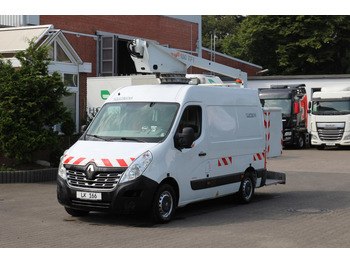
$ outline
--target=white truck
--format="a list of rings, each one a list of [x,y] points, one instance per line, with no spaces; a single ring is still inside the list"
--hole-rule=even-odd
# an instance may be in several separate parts
[[[58,200],[65,208],[68,213],[74,216],[86,215],[91,211],[117,212],[150,212],[154,221],[161,223],[169,222],[176,208],[194,202],[238,193],[240,200],[245,203],[250,202],[253,197],[255,188],[273,184],[284,184],[286,180],[284,173],[266,171],[266,145],[263,113],[257,90],[203,85],[183,84],[167,84],[163,85],[129,86],[118,89],[109,97],[93,121],[79,140],[63,154],[59,167],[57,193]]]
[[[315,92],[312,97],[312,99],[309,103],[310,122],[311,134],[311,144],[319,148],[323,148],[326,146],[350,146],[350,87],[344,88],[329,87],[327,88],[323,87],[320,92]]]

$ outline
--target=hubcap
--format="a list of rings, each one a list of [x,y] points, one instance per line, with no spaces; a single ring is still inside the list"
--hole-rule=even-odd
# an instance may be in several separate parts
[[[251,181],[248,177],[245,181],[244,179],[243,185],[243,189],[242,191],[243,193],[243,197],[248,200],[251,197],[252,193],[252,187],[253,189]]]
[[[302,137],[299,137],[299,146],[301,149],[304,145],[304,141]]]
[[[173,205],[173,201],[172,196],[168,191],[164,191],[160,196],[158,206],[160,214],[162,217],[166,218],[172,213]]]

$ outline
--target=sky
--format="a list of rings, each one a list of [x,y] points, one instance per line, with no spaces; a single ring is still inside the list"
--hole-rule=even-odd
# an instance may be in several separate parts
[[[6,1],[6,4],[2,3],[0,14],[4,15],[15,14],[37,15],[50,14],[58,14],[73,15],[78,14],[125,15],[216,15],[260,15],[264,14],[273,15],[298,15],[302,14],[317,15],[332,15],[336,14],[347,15],[344,11],[345,9],[350,15],[350,9],[346,8],[345,0],[320,1],[310,0],[295,0],[291,1],[271,0],[242,0],[244,1],[230,0],[200,1],[196,0],[189,1],[185,0],[168,1],[162,0],[136,0],[132,1],[110,0],[99,0],[97,6],[96,1],[68,0],[59,0],[55,5],[49,4],[49,1],[39,0],[25,1],[21,0],[20,4],[16,1]]]

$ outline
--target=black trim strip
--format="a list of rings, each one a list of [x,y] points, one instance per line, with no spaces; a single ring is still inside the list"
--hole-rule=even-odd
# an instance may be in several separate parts
[[[216,177],[200,179],[199,180],[191,181],[191,187],[193,190],[197,190],[209,188],[219,186],[228,184],[232,183],[236,183],[241,181],[241,175],[243,175],[243,173],[237,173],[233,174],[230,174]]]
[[[220,176],[195,180],[190,182],[192,190],[197,190],[215,187],[224,185],[228,184],[241,182],[242,178],[243,175],[244,177],[244,172],[239,172],[241,173],[237,173]],[[257,177],[258,178],[262,177],[262,182],[260,186],[265,185],[266,177],[266,169],[258,169],[257,171],[256,169]]]

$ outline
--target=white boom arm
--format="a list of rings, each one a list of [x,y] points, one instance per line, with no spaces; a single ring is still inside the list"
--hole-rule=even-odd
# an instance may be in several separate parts
[[[178,50],[158,45],[146,40],[136,39],[129,45],[129,49],[136,68],[136,71],[140,73],[154,73],[177,74],[186,74],[189,67],[193,66],[227,76],[236,79],[241,79],[244,87],[247,87],[247,73],[241,71],[241,70],[227,66],[208,60],[182,52]]]

